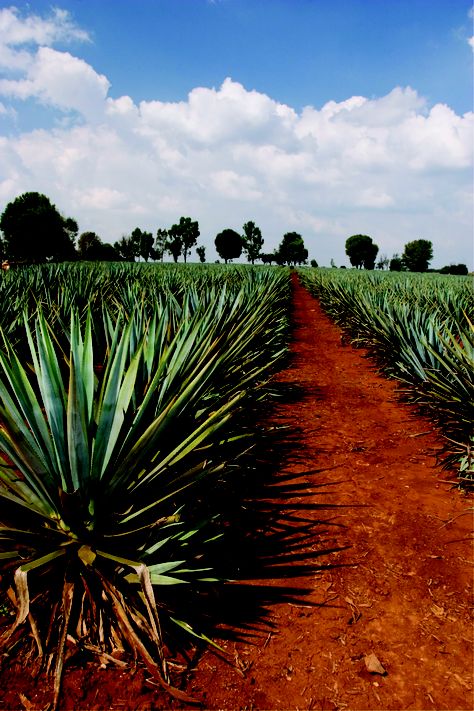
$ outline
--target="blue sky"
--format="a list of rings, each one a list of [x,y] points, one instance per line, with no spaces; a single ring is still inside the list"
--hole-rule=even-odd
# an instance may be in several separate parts
[[[351,233],[370,233],[383,253],[401,252],[406,241],[421,237],[434,240],[435,264],[463,261],[472,266],[472,3],[462,0],[70,0],[55,2],[12,2],[0,4],[0,208],[23,191],[37,189],[51,197],[63,213],[78,218],[81,230],[93,229],[109,242],[137,226],[155,231],[188,214],[201,222],[202,242],[213,256],[213,236],[227,225],[236,229],[251,218],[260,224],[269,252],[287,230],[302,232],[311,255],[321,263],[344,262],[344,241]]]

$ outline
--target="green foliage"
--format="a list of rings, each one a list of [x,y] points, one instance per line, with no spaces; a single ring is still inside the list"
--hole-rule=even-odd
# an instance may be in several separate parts
[[[240,257],[243,247],[243,241],[241,236],[235,231],[228,228],[217,234],[215,241],[215,247],[217,252],[222,259],[224,259],[226,264],[230,260]]]
[[[196,248],[196,252],[199,258],[201,263],[205,263],[206,258],[205,255],[206,250],[205,246],[202,245]]]
[[[156,259],[163,261],[164,255],[166,251],[167,247],[168,237],[168,231],[161,228],[157,230],[154,247],[154,255]]]
[[[182,252],[185,264],[191,248],[195,245],[200,234],[198,221],[193,221],[190,217],[181,217],[179,223],[173,225],[168,231],[169,238],[168,249],[172,255],[176,263],[179,256]]]
[[[45,195],[35,192],[28,192],[21,195],[7,205],[0,219],[0,228],[3,232],[4,238],[3,251],[5,256],[11,259],[42,262],[50,259],[61,260],[74,258],[75,252],[74,241],[78,231],[77,223],[71,218],[64,218]]]
[[[206,640],[202,630],[186,622],[195,596],[221,576],[215,566],[214,546],[226,531],[218,512],[206,508],[203,485],[212,478],[215,487],[236,472],[236,457],[251,445],[252,437],[238,417],[242,408],[248,408],[268,373],[284,352],[288,275],[270,270],[220,270],[169,265],[119,264],[26,269],[0,283],[2,295],[19,290],[15,328],[4,334],[0,359],[0,566],[3,584],[15,586],[19,610],[15,621],[3,638],[4,648],[15,647],[22,632],[29,641],[28,619],[47,654],[57,651],[56,676],[60,676],[66,634],[99,653],[109,653],[120,643],[134,652],[165,687],[170,683],[164,650],[174,625]],[[175,586],[185,586],[188,595],[177,597],[168,591]],[[38,612],[50,610],[47,620]]]
[[[403,271],[403,264],[402,260],[399,256],[398,254],[394,254],[392,258],[389,263],[389,270],[392,271],[399,272]]]
[[[278,264],[283,265],[283,264],[292,265],[301,264],[305,263],[308,257],[308,251],[305,247],[303,237],[298,233],[294,232],[290,232],[285,234],[275,254],[275,258]]]
[[[350,237],[346,240],[345,247],[346,253],[349,257],[351,265],[359,268],[363,267],[370,270],[374,269],[376,257],[378,253],[379,249],[377,245],[373,243],[372,238],[366,235],[357,234]]]
[[[432,242],[422,239],[417,239],[406,244],[402,256],[402,263],[408,271],[417,272],[426,272],[428,268],[429,264],[433,257]]]
[[[347,333],[354,342],[368,348],[374,355],[385,373],[400,380],[413,401],[431,416],[446,436],[447,448],[451,453],[448,464],[465,457],[473,437],[474,407],[474,328],[467,315],[473,313],[474,305],[472,286],[468,278],[436,275],[402,275],[378,272],[369,275],[357,272],[321,271],[301,275],[311,292],[318,296],[323,306],[329,314]]]
[[[442,274],[464,275],[468,275],[468,268],[466,264],[461,263],[459,264],[451,264],[444,267],[438,271]]]
[[[256,226],[254,222],[250,221],[243,225],[243,234],[242,238],[243,244],[243,249],[247,256],[248,261],[253,264],[259,258],[264,241],[261,232],[260,228]]]

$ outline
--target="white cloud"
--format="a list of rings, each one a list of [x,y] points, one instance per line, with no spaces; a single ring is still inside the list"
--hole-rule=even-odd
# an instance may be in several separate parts
[[[436,264],[464,261],[472,265],[471,171],[473,152],[473,113],[460,116],[443,104],[431,106],[411,87],[396,87],[383,97],[352,96],[341,102],[330,101],[320,108],[308,106],[300,113],[262,93],[251,91],[228,77],[219,88],[196,87],[182,102],[146,101],[136,104],[130,96],[109,97],[110,80],[79,58],[48,46],[61,36],[84,40],[67,15],[56,12],[44,25],[38,18],[29,23],[14,11],[0,11],[0,23],[9,24],[12,39],[5,49],[18,51],[10,65],[17,73],[0,81],[0,117],[6,125],[10,112],[26,110],[17,100],[31,98],[50,108],[55,128],[6,135],[0,141],[0,207],[26,190],[45,192],[65,214],[78,218],[81,231],[92,229],[110,242],[137,226],[154,231],[177,221],[182,214],[199,220],[203,242],[211,259],[214,235],[226,227],[237,229],[252,218],[262,228],[266,251],[275,248],[285,231],[300,230],[312,256],[325,265],[333,256],[338,263],[345,263],[344,242],[353,233],[369,233],[384,253],[401,252],[406,241],[421,237],[433,240]],[[56,118],[76,111],[82,118],[81,124],[59,125]]]
[[[91,119],[101,116],[105,107],[105,101],[110,84],[105,76],[97,74],[86,62],[66,52],[60,52],[48,47],[40,47],[23,80],[8,79],[0,80],[0,94],[7,97],[23,99],[34,97],[40,100],[44,104],[56,107],[64,111],[76,111],[85,117]]]
[[[88,33],[76,26],[72,20],[70,14],[65,10],[54,7],[49,17],[43,19],[37,15],[28,15],[23,17],[17,7],[0,8],[0,67],[6,70],[16,71],[28,69],[34,60],[31,48],[33,45],[42,46],[50,46],[59,41],[67,42],[76,41],[84,42],[90,39]]]

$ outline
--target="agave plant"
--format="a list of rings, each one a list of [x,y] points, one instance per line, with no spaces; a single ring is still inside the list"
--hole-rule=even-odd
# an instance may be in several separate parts
[[[54,705],[58,702],[66,638],[92,651],[109,653],[120,645],[135,652],[164,687],[182,699],[186,696],[171,687],[163,641],[163,620],[207,640],[203,631],[193,628],[174,606],[169,586],[186,585],[190,590],[216,581],[216,574],[206,563],[206,553],[221,534],[214,514],[199,510],[187,492],[226,467],[227,443],[241,437],[230,425],[241,404],[281,352],[281,314],[270,326],[273,296],[261,294],[262,310],[252,310],[243,298],[221,299],[206,313],[189,314],[171,336],[167,327],[166,311],[147,320],[104,317],[108,353],[95,356],[90,313],[83,324],[77,311],[73,310],[66,340],[54,337],[41,310],[32,322],[25,318],[24,326],[30,357],[24,365],[5,336],[0,356],[0,563],[6,578],[11,577],[10,598],[16,606],[16,619],[0,640],[5,648],[13,646],[28,625],[40,657],[55,651]]]
[[[423,408],[440,427],[446,438],[449,454],[445,464],[459,463],[463,478],[468,478],[472,460],[471,456],[474,391],[474,328],[467,315],[473,309],[472,284],[468,279],[462,277],[455,279],[430,275],[412,275],[374,274],[320,270],[302,275],[310,291],[319,297],[323,306],[329,314],[354,340],[367,348],[376,358],[384,373],[396,378],[402,383],[408,398]]]

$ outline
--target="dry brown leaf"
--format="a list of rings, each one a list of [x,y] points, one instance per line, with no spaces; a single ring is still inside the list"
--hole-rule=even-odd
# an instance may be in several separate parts
[[[22,705],[26,710],[27,711],[33,711],[34,707],[34,705],[23,693],[19,693],[19,697]]]

